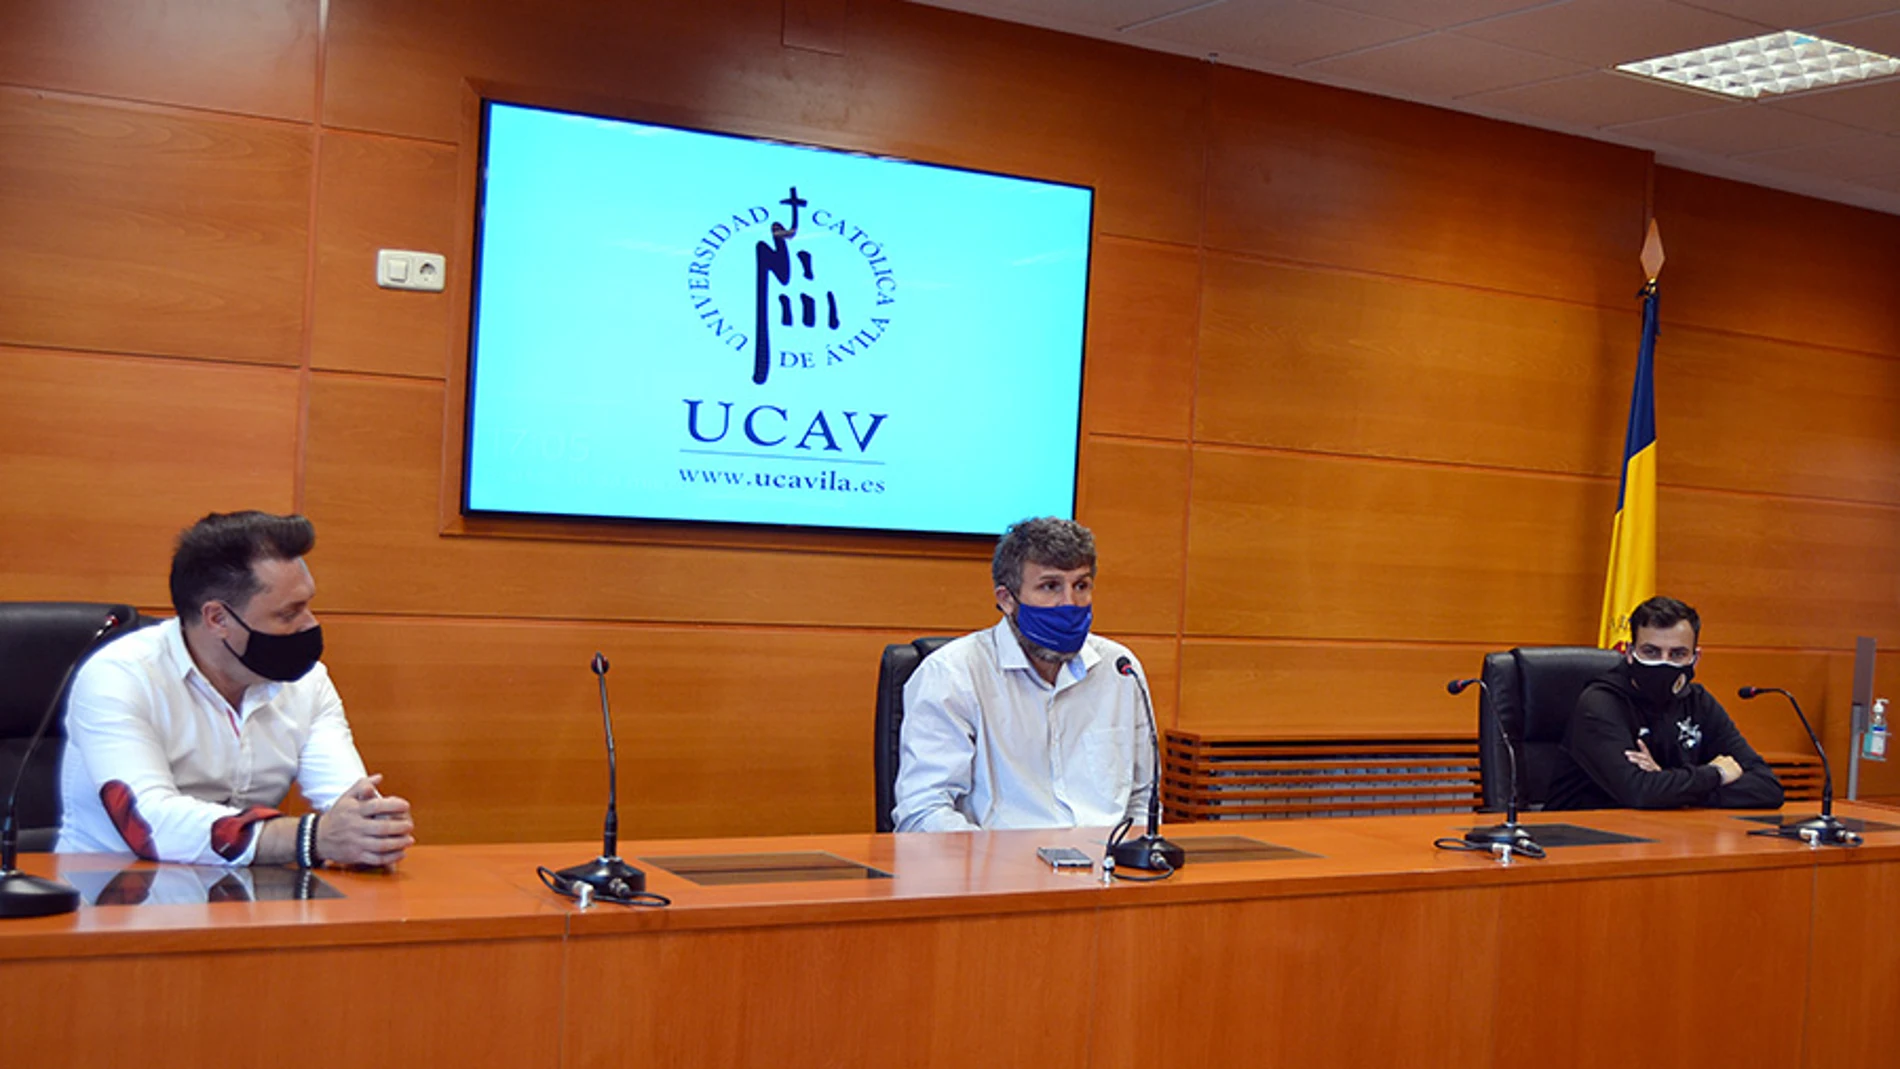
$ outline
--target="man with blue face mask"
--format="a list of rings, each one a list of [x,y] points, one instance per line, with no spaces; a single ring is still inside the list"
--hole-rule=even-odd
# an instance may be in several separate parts
[[[1016,523],[1001,537],[991,564],[996,604],[1003,617],[995,626],[957,639],[925,658],[907,684],[894,817],[898,832],[1114,825],[1126,816],[1144,820],[1154,773],[1146,718],[1134,680],[1118,674],[1115,664],[1124,656],[1141,671],[1127,647],[1091,633],[1096,557],[1092,533],[1073,521],[1043,517]]]
[[[1623,664],[1585,686],[1568,730],[1564,748],[1575,763],[1555,775],[1546,809],[1721,807],[1726,808],[1779,808],[1784,790],[1772,770],[1749,745],[1717,700],[1692,679],[1699,656],[1699,617],[1693,608],[1676,599],[1658,596],[1645,601],[1630,613],[1632,639]]]
[[[252,512],[209,515],[180,534],[173,557],[169,587],[177,618],[118,638],[91,657],[74,677],[66,714],[67,746],[61,770],[63,813],[56,851],[129,853],[148,860],[214,865],[285,864],[311,868],[327,862],[381,867],[398,861],[413,842],[409,802],[378,793],[379,776],[367,776],[335,689],[322,662],[323,633],[310,605],[317,589],[303,558],[314,547],[315,531],[308,518]],[[283,815],[277,808],[294,780],[316,811],[300,817]]]

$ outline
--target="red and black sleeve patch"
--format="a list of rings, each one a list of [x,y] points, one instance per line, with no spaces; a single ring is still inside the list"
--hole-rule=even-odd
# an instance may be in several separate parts
[[[138,811],[134,794],[129,785],[122,781],[112,780],[103,785],[100,791],[101,801],[112,822],[130,849],[139,857],[146,860],[158,860],[151,828]]]
[[[282,815],[280,811],[267,807],[253,806],[235,815],[222,818],[213,823],[210,834],[211,846],[218,855],[228,861],[237,861],[248,849],[258,823]]]

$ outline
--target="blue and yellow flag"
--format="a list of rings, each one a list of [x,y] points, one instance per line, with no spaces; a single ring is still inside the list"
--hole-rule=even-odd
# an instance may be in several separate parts
[[[1639,293],[1643,301],[1642,332],[1627,430],[1617,509],[1613,526],[1598,644],[1604,648],[1625,648],[1631,639],[1629,616],[1634,607],[1655,594],[1656,558],[1656,434],[1653,379],[1653,357],[1658,328],[1658,286],[1653,276]]]

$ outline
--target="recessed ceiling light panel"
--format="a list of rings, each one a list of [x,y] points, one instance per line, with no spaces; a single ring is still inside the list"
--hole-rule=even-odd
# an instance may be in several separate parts
[[[1804,91],[1900,74],[1900,59],[1794,31],[1782,31],[1762,36],[1618,65],[1616,70],[1745,99]]]

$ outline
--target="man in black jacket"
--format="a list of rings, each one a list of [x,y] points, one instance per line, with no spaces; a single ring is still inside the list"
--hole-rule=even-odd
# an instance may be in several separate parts
[[[1630,613],[1632,641],[1622,664],[1585,686],[1566,735],[1565,750],[1575,763],[1555,776],[1546,809],[1719,807],[1724,808],[1778,808],[1783,802],[1783,789],[1775,774],[1743,737],[1721,705],[1701,685],[1691,682],[1699,655],[1699,617],[1693,608],[1676,599],[1658,596],[1645,601]]]

